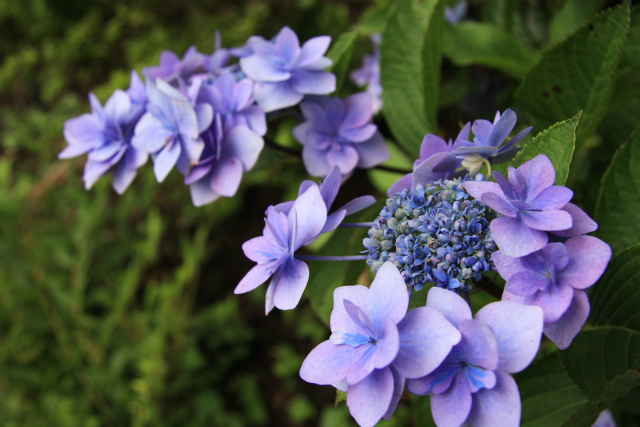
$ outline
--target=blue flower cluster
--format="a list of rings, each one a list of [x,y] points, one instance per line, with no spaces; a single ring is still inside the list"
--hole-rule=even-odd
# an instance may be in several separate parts
[[[479,280],[483,271],[495,270],[490,254],[497,248],[488,224],[496,215],[479,200],[471,198],[465,190],[463,178],[431,182],[427,187],[419,184],[413,189],[405,189],[388,200],[363,242],[369,254],[368,263],[376,273],[386,260],[393,262],[400,271],[405,282],[420,291],[425,283],[435,283],[440,287],[461,293],[471,290],[470,279]],[[485,179],[479,174],[478,180]]]

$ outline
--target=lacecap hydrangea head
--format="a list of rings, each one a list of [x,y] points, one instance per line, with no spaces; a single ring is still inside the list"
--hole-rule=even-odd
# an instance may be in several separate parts
[[[402,190],[389,199],[374,223],[363,243],[369,254],[368,263],[376,273],[385,261],[391,261],[400,271],[406,283],[420,291],[425,283],[435,283],[437,286],[461,293],[471,290],[471,279],[479,280],[484,271],[496,270],[490,256],[497,248],[488,224],[497,216],[479,200],[473,198],[464,190],[464,181],[472,178],[443,179],[424,185],[418,184],[415,188]],[[484,180],[484,176],[480,174],[474,180]]]

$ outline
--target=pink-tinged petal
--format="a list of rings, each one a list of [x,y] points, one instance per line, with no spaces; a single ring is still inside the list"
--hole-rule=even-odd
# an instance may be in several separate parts
[[[388,197],[394,197],[396,193],[398,193],[405,189],[411,189],[412,187],[413,174],[411,173],[404,176],[397,181],[393,184],[392,184],[387,193]]]
[[[490,326],[494,333],[498,342],[499,354],[499,360],[497,369],[511,373],[519,372],[528,366],[534,358],[539,348],[542,333],[543,317],[542,309],[534,306],[526,306],[510,301],[500,301],[489,304],[481,309],[476,315],[476,319]]]
[[[580,331],[586,322],[590,311],[590,306],[588,298],[585,291],[579,290],[575,290],[571,304],[562,317],[555,322],[544,324],[544,334],[562,350],[567,349],[575,337]]]
[[[509,281],[511,276],[516,273],[522,270],[522,265],[518,258],[510,257],[505,255],[502,251],[499,250],[494,252],[491,256],[491,258],[495,265],[501,277],[507,281]]]
[[[360,285],[354,286],[344,286],[336,288],[333,294],[334,304],[330,319],[331,332],[340,334],[349,333],[359,333],[351,318],[344,308],[344,300],[350,301],[357,306],[364,307],[369,290],[367,287]]]
[[[500,217],[493,220],[490,225],[491,230],[494,236],[494,240],[500,249],[506,256],[517,257],[521,257],[527,255],[540,249],[548,242],[548,236],[546,232],[533,229],[525,225],[519,218]]]
[[[408,312],[405,317],[398,325],[398,329],[400,336],[400,348],[396,358],[391,366],[401,375],[408,378],[418,378],[428,375],[439,366],[449,353],[452,347],[460,341],[461,337],[460,332],[439,312],[435,309],[430,307],[419,307]]]
[[[376,328],[381,330],[388,318],[396,324],[400,322],[406,314],[409,302],[409,298],[406,285],[400,273],[393,263],[386,261],[378,271],[370,289],[364,309]]]
[[[552,186],[541,191],[535,199],[531,200],[530,205],[532,209],[545,210],[543,211],[552,210],[557,210],[562,208],[570,201],[573,196],[573,191],[566,187],[562,186]]]
[[[306,192],[297,198],[291,210],[288,214],[288,220],[291,227],[290,240],[290,247],[292,251],[297,249],[304,245],[311,239],[316,237],[322,229],[327,219],[327,210],[318,187],[314,186],[309,188]]]
[[[392,366],[389,368],[393,376],[394,384],[393,395],[392,400],[387,411],[383,417],[388,422],[394,413],[401,398],[404,390],[406,379],[402,377]]]
[[[520,425],[521,411],[521,402],[518,387],[514,379],[509,375],[500,371],[495,372],[497,379],[496,386],[491,389],[482,389],[473,395],[473,406],[468,420],[473,427],[517,427]]]
[[[556,175],[554,166],[547,156],[542,153],[533,159],[526,162],[517,168],[518,173],[526,182],[526,202],[528,203],[533,200],[545,189],[552,186],[554,184]]]
[[[320,192],[323,200],[328,209],[330,209],[338,193],[340,187],[341,181],[341,176],[340,171],[338,167],[333,167],[329,173],[325,178],[320,186]],[[305,182],[315,185],[316,184],[309,181]],[[302,192],[302,184],[300,189]]]
[[[291,70],[291,85],[294,90],[299,93],[306,94],[324,95],[335,91],[336,87],[336,76],[331,73],[320,71],[309,71],[301,69]]]
[[[510,217],[515,217],[518,215],[519,209],[515,208],[512,204],[502,197],[501,197],[494,193],[486,193],[482,195],[481,201],[486,205],[500,214]]]
[[[576,236],[569,239],[564,243],[570,255],[570,260],[568,265],[556,275],[558,280],[576,289],[585,289],[593,285],[600,277],[604,272],[611,258],[612,254],[611,248],[608,244],[597,238],[590,236]]]
[[[571,286],[561,283],[557,283],[548,287],[543,291],[538,292],[528,298],[527,305],[537,306],[543,309],[543,321],[546,323],[557,321],[567,310],[573,298],[573,289]]]
[[[384,139],[380,133],[376,132],[371,139],[360,144],[355,144],[354,147],[357,151],[359,155],[357,167],[367,169],[381,164],[390,158],[390,152]]]
[[[527,226],[534,229],[543,231],[564,230],[570,228],[572,225],[572,220],[570,215],[566,211],[558,210],[552,210],[548,211],[525,211],[521,212],[522,222]]]
[[[254,96],[258,104],[263,110],[266,113],[292,106],[297,104],[303,99],[303,94],[300,93],[293,89],[289,81],[285,81],[281,82],[255,82],[254,87]]]
[[[291,73],[279,66],[274,64],[270,59],[257,54],[256,54],[239,59],[240,64],[242,71],[254,81],[267,82],[278,82],[287,80],[291,78]]]
[[[368,195],[366,196],[361,196],[354,199],[339,208],[339,210],[345,210],[347,216],[360,211],[373,205],[376,201],[374,197]]]
[[[399,346],[399,336],[398,329],[394,321],[388,319],[380,330],[375,346],[376,348],[375,352],[372,357],[373,366],[377,369],[381,369],[386,367],[392,363],[398,354]]]
[[[578,206],[572,203],[569,203],[561,209],[571,214],[573,222],[573,226],[567,230],[555,231],[552,233],[564,237],[577,236],[595,231],[598,227],[598,224]]]
[[[462,335],[461,341],[453,348],[452,353],[456,358],[474,366],[490,370],[495,370],[499,362],[499,348],[497,339],[493,331],[489,325],[477,320],[462,320],[457,327]]]
[[[372,95],[366,92],[356,93],[345,98],[344,102],[346,113],[340,125],[339,130],[362,127],[366,125],[371,121],[373,100]]]
[[[351,414],[361,427],[373,427],[386,413],[392,401],[394,388],[394,377],[389,368],[375,370],[368,376],[360,382],[354,385],[349,385],[347,396],[347,404]]]
[[[222,156],[211,171],[210,179],[209,180],[211,188],[216,192],[225,197],[231,197],[235,195],[239,186],[243,172],[243,167],[240,161],[237,158]]]
[[[202,179],[200,180],[189,184],[190,192],[193,204],[197,207],[203,206],[207,204],[211,203],[219,198],[221,195],[212,190],[207,179]]]
[[[275,288],[273,296],[274,306],[281,310],[287,310],[295,308],[298,304],[309,280],[309,269],[306,263],[291,257],[284,263],[276,273],[274,278],[275,284]]]
[[[313,147],[305,145],[303,148],[302,153],[303,162],[309,174],[313,176],[320,177],[324,176],[329,173],[331,169],[336,166],[329,163],[327,156],[327,150],[317,149]]]
[[[472,197],[476,199],[481,200],[483,195],[487,193],[494,193],[502,198],[506,199],[506,197],[502,191],[497,183],[488,181],[464,181],[462,184],[464,188]]]
[[[243,278],[236,287],[233,294],[240,294],[248,292],[256,288],[265,282],[272,274],[272,263],[267,263],[265,264],[259,264],[253,267]]]
[[[300,369],[300,376],[304,381],[315,384],[324,385],[329,385],[340,381],[345,378],[350,367],[358,353],[358,350],[345,344],[337,345],[333,344],[329,341],[325,341],[314,348],[309,355],[305,358]]]
[[[369,123],[371,124],[366,124],[361,127],[355,127],[342,129],[338,131],[338,136],[348,141],[355,143],[363,143],[372,138],[376,134],[377,130],[377,125]]]
[[[242,164],[244,172],[251,169],[255,164],[264,146],[264,140],[257,134],[245,126],[240,125],[235,127],[229,132],[225,136],[221,154],[238,159]]]
[[[137,169],[127,168],[124,162],[119,162],[114,169],[113,177],[113,181],[112,185],[114,189],[118,194],[122,195],[131,183],[135,177],[137,173]]]
[[[459,323],[464,320],[468,320],[472,319],[472,314],[469,305],[465,302],[463,298],[458,295],[454,292],[437,287],[433,287],[429,290],[428,294],[426,306],[434,308],[446,318],[453,326],[458,327]]]
[[[161,150],[154,160],[154,167],[153,167],[156,178],[158,182],[162,182],[166,177],[175,165],[181,153],[181,145],[177,143],[173,143]]]
[[[522,296],[530,296],[539,291],[544,291],[553,286],[548,286],[552,283],[551,278],[544,274],[536,271],[526,270],[522,270],[510,276],[505,286],[505,290],[514,294]]]
[[[326,153],[327,162],[332,166],[338,166],[342,174],[350,173],[356,166],[359,160],[359,155],[356,149],[352,146],[343,144],[338,147],[331,147]]]
[[[420,149],[420,159],[424,161],[433,155],[437,153],[445,152],[446,153],[450,152],[451,150],[446,141],[440,137],[436,135],[431,134],[427,134],[423,139]]]
[[[296,65],[298,67],[302,67],[306,68],[305,65],[311,64],[321,59],[329,47],[331,40],[331,36],[317,36],[319,37],[314,37],[308,40],[302,45],[299,57],[297,58]],[[332,65],[330,62],[328,66]]]
[[[449,389],[442,394],[431,394],[431,408],[434,421],[438,427],[460,427],[468,417],[471,410],[472,402],[472,396],[465,376],[458,373],[455,377]]]

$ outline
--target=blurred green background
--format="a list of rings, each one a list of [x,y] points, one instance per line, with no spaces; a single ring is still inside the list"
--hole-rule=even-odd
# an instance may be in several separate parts
[[[334,408],[335,390],[304,383],[297,375],[302,360],[315,345],[328,338],[328,330],[305,304],[293,313],[276,311],[264,319],[264,289],[242,296],[233,295],[234,287],[253,264],[242,255],[241,243],[262,233],[264,209],[287,196],[287,183],[299,183],[304,174],[301,164],[265,150],[255,171],[244,178],[239,195],[199,209],[192,206],[189,193],[176,170],[159,186],[150,167],[144,167],[122,198],[111,189],[111,176],[100,179],[91,191],[84,191],[82,177],[85,157],[61,161],[56,156],[66,145],[62,132],[64,121],[89,111],[87,95],[92,90],[103,103],[116,88],[128,88],[130,70],[158,64],[160,53],[167,48],[181,55],[192,44],[205,54],[214,51],[214,30],[220,30],[224,47],[240,46],[253,33],[270,39],[285,24],[296,30],[302,41],[322,33],[337,36],[350,27],[373,2],[320,0],[205,2],[188,0],[142,1],[28,0],[0,2],[0,286],[0,425],[4,427],[189,426],[331,426],[354,425],[344,404]],[[402,424],[402,410],[395,424]]]

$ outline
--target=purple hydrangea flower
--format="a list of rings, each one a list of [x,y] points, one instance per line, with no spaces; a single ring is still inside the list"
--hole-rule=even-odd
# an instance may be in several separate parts
[[[246,256],[257,263],[244,277],[236,287],[234,293],[239,294],[248,292],[256,288],[272,277],[266,293],[266,314],[270,313],[274,306],[282,310],[288,310],[296,307],[308,282],[309,276],[309,270],[307,264],[294,258],[295,251],[319,234],[325,224],[327,217],[327,210],[319,190],[317,186],[311,186],[308,190],[298,197],[287,214],[278,211],[272,206],[268,208],[263,235],[252,239],[244,243],[242,247]]]
[[[323,385],[332,385],[347,393],[347,404],[352,415],[361,427],[373,426],[382,418],[389,419],[395,410],[403,390],[406,378],[419,378],[431,372],[442,362],[453,346],[460,341],[460,333],[438,311],[430,307],[420,307],[407,313],[409,299],[407,289],[399,272],[393,264],[387,262],[379,270],[370,288],[358,285],[337,288],[334,292],[334,307],[330,319],[332,335],[329,340],[322,343],[312,350],[303,363],[300,372],[301,378],[308,382]]]
[[[147,111],[136,125],[132,145],[136,148],[151,154],[154,162],[154,170],[156,177],[159,182],[163,181],[176,163],[180,171],[186,175],[190,167],[197,163],[206,145],[199,135],[209,127],[213,119],[213,108],[208,104],[200,103],[193,106],[187,97],[161,79],[157,79],[155,84],[147,82],[147,91],[149,102],[147,106]]]
[[[467,192],[476,199],[480,199],[488,206],[503,216],[492,220],[491,227],[495,242],[505,255],[513,257],[525,256],[544,247],[548,241],[547,231],[555,232],[569,229],[573,226],[572,215],[563,209],[573,196],[573,191],[563,186],[555,186],[555,169],[547,156],[541,154],[517,168],[509,167],[509,181],[500,172],[493,172],[497,182],[479,181],[469,181],[464,183]]]
[[[610,410],[606,410],[602,412],[601,413],[593,426],[594,427],[616,427],[616,423],[614,418],[613,415]]]
[[[146,68],[143,72],[148,79],[154,84],[158,78],[170,83],[178,78],[186,80],[194,74],[204,71],[205,62],[209,61],[208,56],[198,52],[195,46],[191,46],[186,52],[182,60],[172,51],[163,51],[160,57],[160,65]]]
[[[373,114],[377,114],[383,107],[382,94],[383,88],[381,84],[380,69],[380,52],[381,34],[375,33],[370,36],[374,46],[374,50],[373,54],[364,55],[362,67],[351,72],[350,77],[355,84],[361,87],[366,86],[366,92],[370,93],[373,99],[373,106],[372,108]]]
[[[343,100],[337,97],[317,99],[300,103],[306,121],[293,129],[293,134],[303,146],[302,156],[306,168],[311,176],[326,176],[333,166],[338,166],[342,174],[349,174],[355,167],[364,168],[369,168],[384,162],[390,157],[390,153],[382,136],[377,130],[377,126],[371,123],[372,115],[372,97],[366,92],[349,96]]]
[[[504,142],[514,128],[517,121],[517,115],[511,109],[507,109],[503,114],[497,111],[493,124],[487,120],[475,120],[472,127],[474,135],[474,143],[458,147],[445,157],[441,161],[434,169],[435,173],[449,170],[456,161],[462,160],[462,166],[468,169],[471,176],[475,176],[481,169],[488,159],[495,163],[500,163],[510,159],[521,149],[515,146],[532,130],[532,126],[525,129],[505,143]]]
[[[447,6],[445,9],[445,18],[448,23],[455,25],[459,23],[465,16],[467,12],[468,5],[466,0],[462,0],[453,7]]]
[[[467,422],[476,427],[516,427],[520,425],[521,405],[518,386],[510,374],[519,372],[526,368],[534,358],[539,348],[542,331],[542,311],[539,307],[525,306],[509,301],[491,303],[480,310],[474,320],[468,304],[457,294],[434,286],[428,293],[427,306],[436,309],[460,331],[462,338],[439,367],[429,375],[408,381],[407,387],[411,392],[421,395],[430,394],[432,414],[437,427],[459,427]]]
[[[542,307],[544,315],[544,333],[562,349],[566,349],[583,326],[589,314],[589,305],[585,290],[594,284],[604,272],[612,254],[610,246],[601,240],[590,236],[570,237],[565,243],[550,243],[538,251],[520,258],[511,258],[498,251],[493,254],[492,258],[500,275],[507,281],[502,299]]]
[[[270,42],[259,36],[253,36],[247,41],[247,45],[251,50],[253,54],[240,58],[240,65],[244,73],[255,82],[254,95],[259,105],[266,113],[295,105],[300,102],[305,94],[327,94],[333,92],[336,86],[336,76],[323,70],[332,65],[332,61],[324,55],[330,43],[330,36],[315,37],[308,40],[301,48],[297,35],[290,28],[285,26]]]
[[[374,204],[375,198],[367,195],[358,197],[352,200],[328,215],[324,226],[319,234],[327,233],[336,229],[345,217],[360,211]],[[338,193],[341,182],[341,174],[338,167],[334,166],[319,187],[320,193],[325,204],[328,213]],[[295,201],[290,201],[276,205],[275,208],[278,212],[288,214]],[[299,191],[300,196],[312,186],[319,186],[315,182],[308,180],[304,180],[300,186]],[[308,244],[314,243],[315,239],[312,239]]]
[[[461,166],[461,160],[453,157],[447,168],[435,173],[434,168],[438,165],[454,150],[460,147],[472,145],[472,143],[467,141],[469,138],[471,125],[468,122],[459,133],[453,142],[450,138],[448,143],[443,139],[437,135],[429,134],[425,136],[422,142],[420,150],[420,158],[415,161],[413,166],[414,172],[406,175],[394,183],[389,189],[387,193],[389,197],[394,197],[396,193],[414,188],[419,184],[426,186],[431,182],[443,179],[448,179],[452,177],[456,169]]]
[[[126,190],[136,175],[138,168],[145,164],[148,158],[148,154],[131,145],[131,140],[136,124],[144,112],[144,106],[146,97],[143,84],[136,73],[132,71],[131,80],[131,86],[127,92],[116,90],[103,107],[92,92],[89,97],[93,113],[83,115],[66,121],[64,127],[64,136],[69,145],[59,154],[58,158],[72,158],[88,152],[88,157],[83,176],[86,190],[91,188],[98,178],[113,168],[113,189],[120,194]]]

